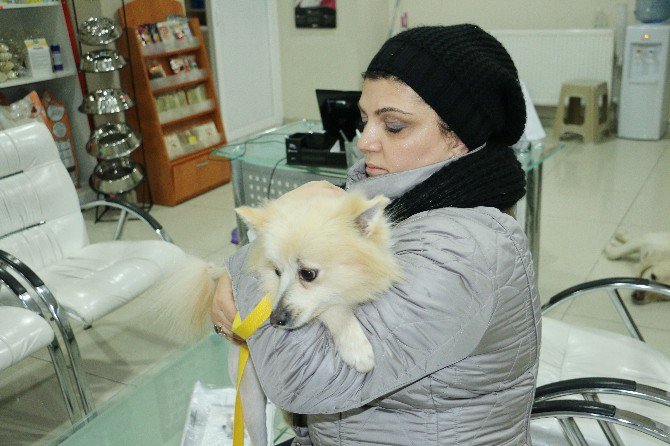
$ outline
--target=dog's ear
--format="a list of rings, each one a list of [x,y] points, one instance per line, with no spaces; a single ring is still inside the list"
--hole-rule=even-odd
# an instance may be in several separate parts
[[[383,215],[384,208],[390,203],[390,199],[381,195],[379,195],[369,200],[365,200],[363,204],[363,210],[359,212],[355,219],[355,223],[366,236],[371,235],[374,231],[375,226],[379,223]]]
[[[243,219],[245,223],[253,229],[258,230],[266,223],[268,219],[266,209],[259,207],[242,206],[235,209],[235,213]]]

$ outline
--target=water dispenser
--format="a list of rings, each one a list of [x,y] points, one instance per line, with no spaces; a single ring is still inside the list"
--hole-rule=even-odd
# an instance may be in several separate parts
[[[669,65],[668,57],[670,38],[670,25],[658,24],[629,25],[626,30],[624,57],[618,120],[618,136],[624,138],[648,140],[660,139],[664,134],[667,125],[670,101],[669,100],[668,81]]]

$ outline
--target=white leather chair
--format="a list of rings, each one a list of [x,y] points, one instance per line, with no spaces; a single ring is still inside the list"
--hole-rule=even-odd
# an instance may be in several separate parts
[[[638,278],[608,278],[585,283],[566,290],[551,298],[543,308],[541,354],[534,414],[535,421],[530,425],[534,445],[633,445],[670,444],[670,357],[644,342],[643,337],[624,303],[620,290],[651,291],[670,296],[670,287]],[[586,294],[595,292],[608,296],[628,329],[630,336],[599,329],[572,325],[550,317],[550,313],[558,306]]]
[[[151,225],[162,240],[130,241],[114,240],[90,245],[76,190],[60,158],[55,144],[48,130],[43,124],[35,122],[0,132],[0,266],[22,280],[23,285],[36,295],[48,311],[64,341],[64,345],[71,360],[74,379],[85,413],[91,412],[93,407],[80,362],[80,354],[67,315],[83,323],[85,327],[130,301],[178,267],[185,255],[181,249],[174,245],[158,223],[150,216],[139,209],[117,200],[103,200],[88,204],[86,208],[101,205],[120,208]]]

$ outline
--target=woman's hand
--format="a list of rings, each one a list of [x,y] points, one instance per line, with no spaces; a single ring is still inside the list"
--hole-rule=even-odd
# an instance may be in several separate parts
[[[238,344],[242,344],[245,342],[232,332],[232,326],[237,310],[233,295],[231,278],[226,271],[219,279],[215,291],[211,309],[211,319],[215,326],[217,333],[221,334],[230,340]]]

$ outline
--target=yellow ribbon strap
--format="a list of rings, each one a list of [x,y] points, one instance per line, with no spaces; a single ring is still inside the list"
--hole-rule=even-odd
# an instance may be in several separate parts
[[[268,318],[272,310],[272,302],[268,294],[261,299],[261,300],[245,319],[241,320],[239,313],[237,313],[232,325],[232,331],[242,339],[247,340]],[[239,390],[243,372],[250,354],[247,345],[243,343],[240,347],[237,376],[235,409],[233,431],[233,446],[244,446],[244,433],[243,412]]]

